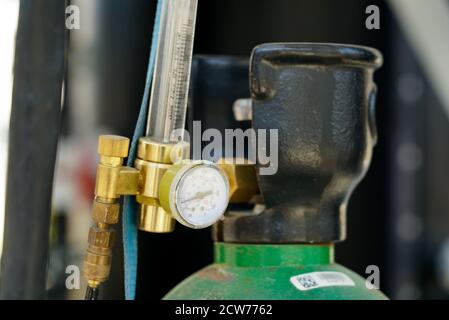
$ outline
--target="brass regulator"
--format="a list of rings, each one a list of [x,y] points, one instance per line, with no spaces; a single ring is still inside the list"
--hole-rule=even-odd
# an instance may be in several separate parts
[[[211,162],[188,160],[191,146],[186,142],[170,143],[161,143],[146,137],[140,138],[134,167],[123,166],[124,159],[128,157],[130,139],[120,136],[104,135],[99,137],[98,152],[100,158],[97,170],[95,193],[92,214],[95,225],[90,228],[86,253],[84,261],[84,273],[90,288],[95,289],[108,278],[110,271],[115,230],[111,226],[119,222],[119,197],[126,195],[134,195],[139,205],[139,212],[137,225],[140,230],[155,233],[168,233],[174,230],[176,221],[193,229],[199,229],[209,227],[224,217],[229,201],[237,202],[246,201],[258,191],[255,176],[254,165],[235,165],[226,161],[215,164]]]

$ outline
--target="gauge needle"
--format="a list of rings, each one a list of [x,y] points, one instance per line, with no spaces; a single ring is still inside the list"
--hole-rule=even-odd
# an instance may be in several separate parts
[[[205,192],[197,192],[197,194],[193,197],[184,201],[182,201],[182,204],[195,200],[199,200],[203,199],[208,196],[212,194],[214,192],[212,191],[209,191]]]

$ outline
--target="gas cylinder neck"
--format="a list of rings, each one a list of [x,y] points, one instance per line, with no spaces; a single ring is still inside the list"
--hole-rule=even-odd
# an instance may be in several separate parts
[[[219,242],[215,244],[215,262],[217,263],[240,267],[249,267],[292,266],[318,264],[329,264],[334,262],[334,246],[331,244],[284,244],[280,245],[268,244],[235,244]]]

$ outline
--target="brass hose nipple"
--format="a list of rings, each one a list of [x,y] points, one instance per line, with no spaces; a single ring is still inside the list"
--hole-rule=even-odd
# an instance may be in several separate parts
[[[112,252],[115,236],[115,232],[111,226],[118,223],[120,211],[119,198],[124,195],[136,195],[138,191],[140,176],[139,171],[134,168],[123,166],[124,159],[128,156],[129,145],[130,141],[125,137],[110,135],[103,135],[99,137],[98,148],[98,153],[100,158],[97,170],[95,192],[95,198],[93,202],[92,213],[92,217],[95,223],[89,230],[88,242],[88,246],[84,260],[84,275],[87,280],[89,288],[97,289],[99,285],[108,279],[110,272],[112,256]]]

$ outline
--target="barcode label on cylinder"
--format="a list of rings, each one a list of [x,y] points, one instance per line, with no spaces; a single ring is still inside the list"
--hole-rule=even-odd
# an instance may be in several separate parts
[[[335,272],[327,271],[325,272],[313,272],[294,276],[290,278],[290,282],[299,290],[304,291],[323,287],[338,286],[355,286],[354,281],[350,277],[345,274],[340,272]]]

